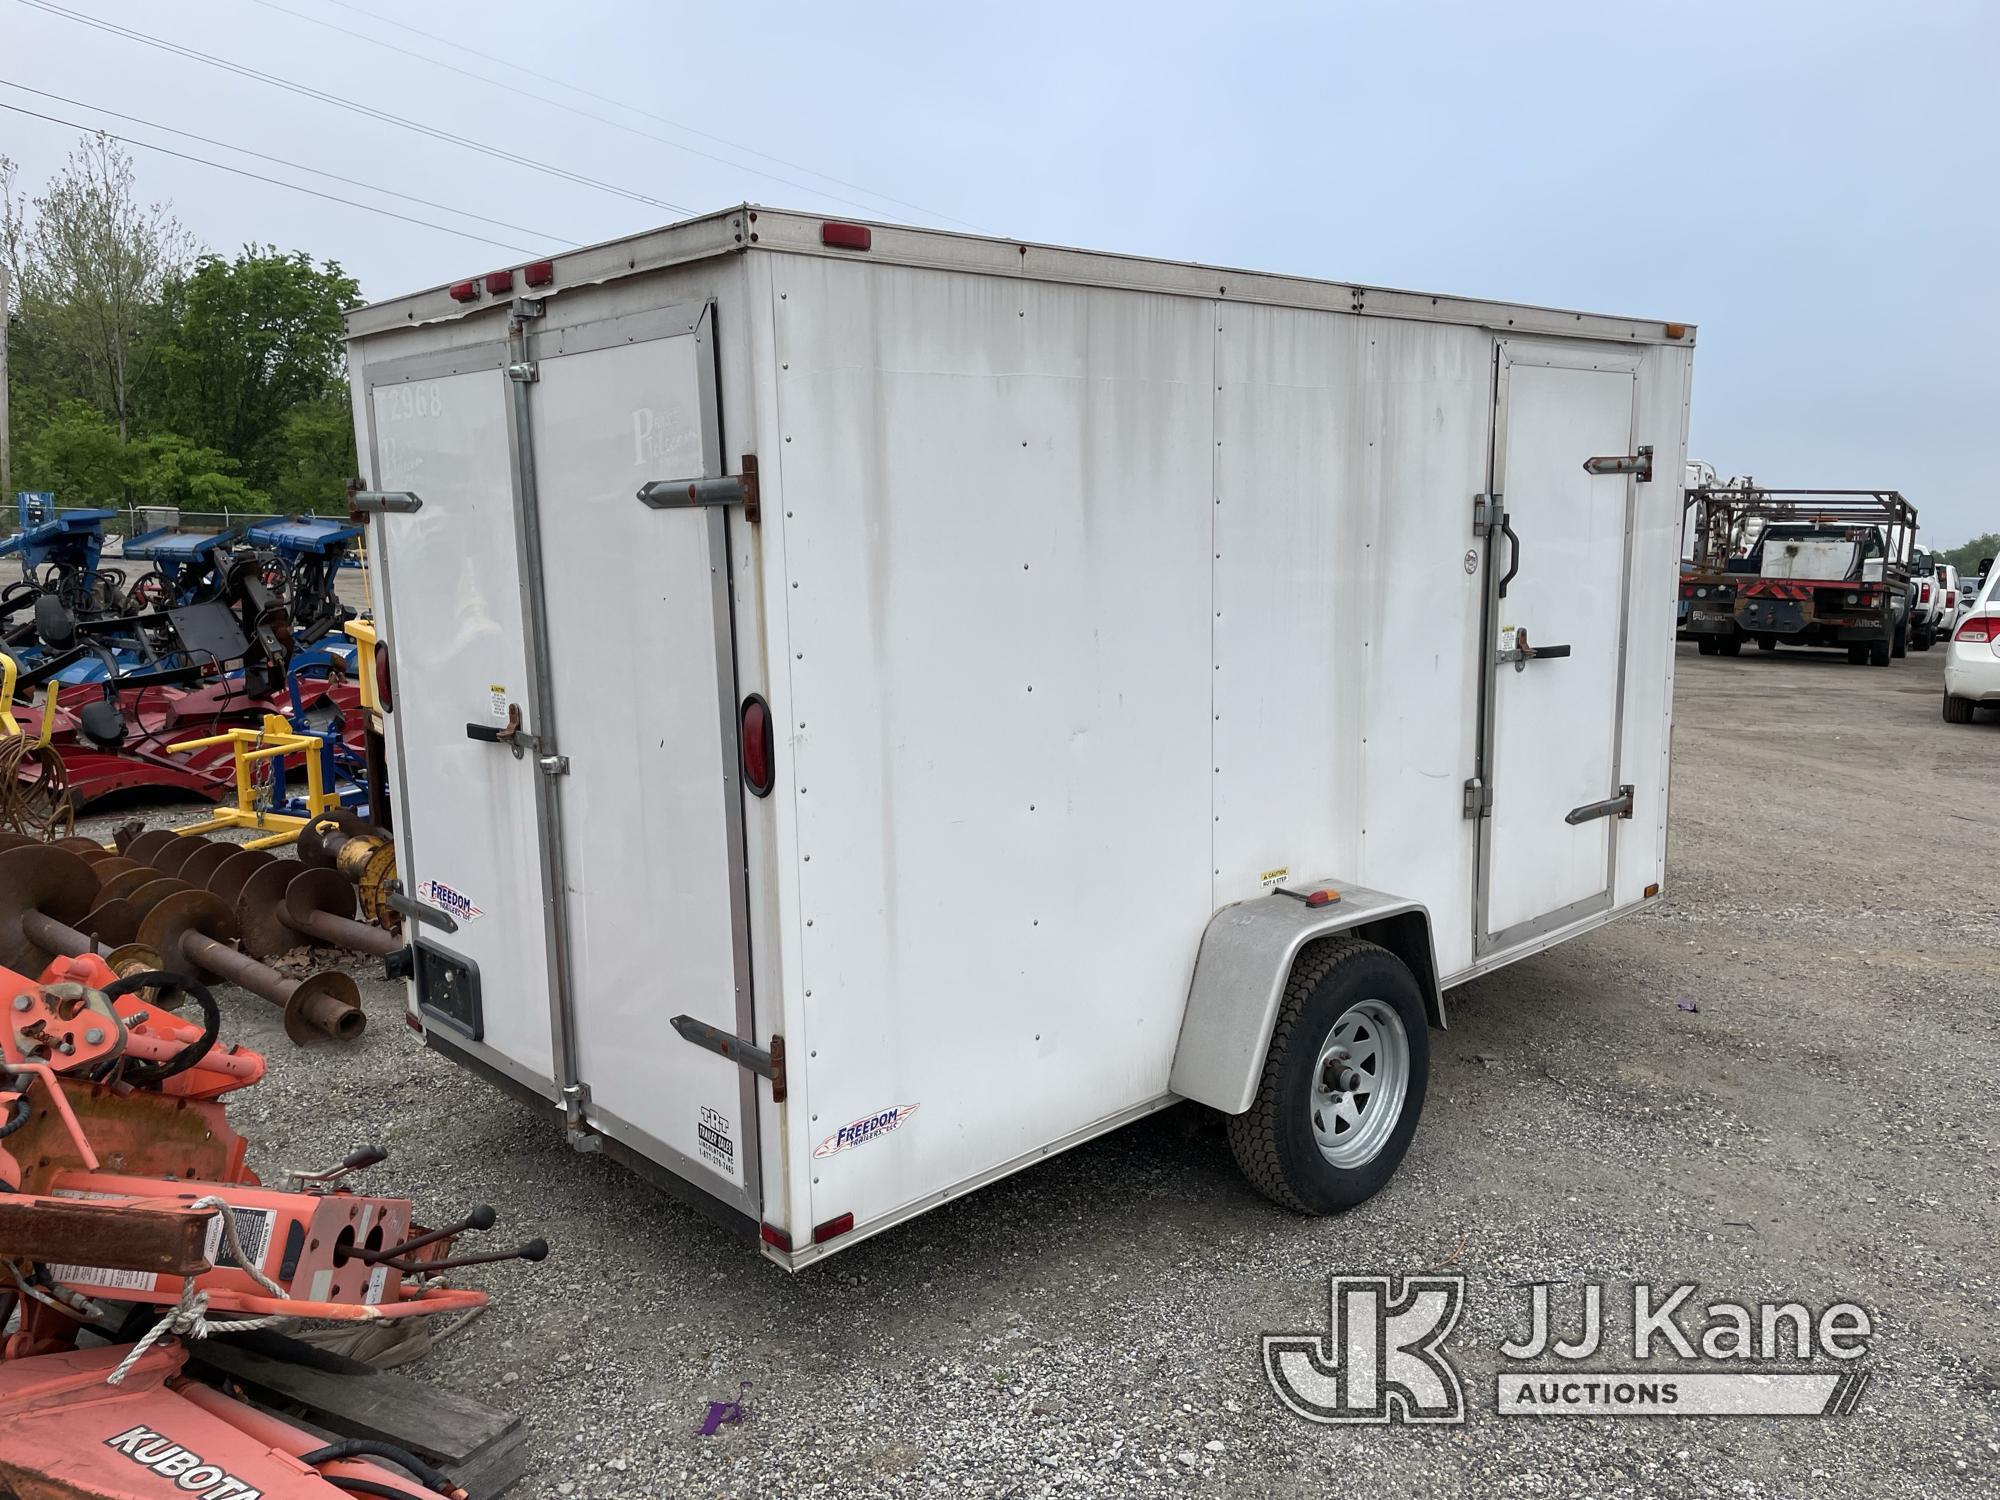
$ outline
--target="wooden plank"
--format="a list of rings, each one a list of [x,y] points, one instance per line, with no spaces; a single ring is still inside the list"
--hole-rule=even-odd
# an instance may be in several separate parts
[[[151,1206],[136,1202],[0,1194],[0,1258],[33,1260],[56,1265],[77,1265],[124,1271],[189,1276],[211,1269],[203,1249],[213,1210],[190,1210],[178,1204]]]
[[[258,1349],[221,1339],[204,1340],[188,1348],[191,1361],[248,1388],[258,1401],[282,1413],[298,1408],[313,1427],[339,1436],[376,1439],[403,1447],[443,1468],[473,1493],[493,1497],[517,1480],[525,1469],[525,1432],[518,1416],[496,1410],[470,1398],[388,1372],[356,1369],[355,1363],[278,1336],[263,1335]]]

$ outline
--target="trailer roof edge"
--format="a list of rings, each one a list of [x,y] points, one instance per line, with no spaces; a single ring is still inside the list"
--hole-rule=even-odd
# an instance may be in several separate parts
[[[1696,325],[1669,320],[1617,316],[1159,259],[742,204],[674,224],[548,256],[557,269],[551,290],[597,283],[754,249],[1117,289],[1482,327],[1506,333],[1693,347]],[[472,315],[494,304],[484,297],[460,301],[447,284],[365,305],[344,316],[348,339]],[[830,222],[867,228],[867,249],[826,245],[821,228]]]

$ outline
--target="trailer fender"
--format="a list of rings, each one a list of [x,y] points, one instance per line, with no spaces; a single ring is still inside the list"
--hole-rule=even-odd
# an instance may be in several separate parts
[[[1417,978],[1431,1025],[1443,1029],[1445,1022],[1428,910],[1416,901],[1335,881],[1312,881],[1222,908],[1208,922],[1198,953],[1169,1083],[1172,1092],[1234,1116],[1250,1108],[1270,1043],[1281,996],[1300,951],[1313,940],[1347,933],[1379,944],[1399,957]],[[1306,893],[1323,889],[1339,892],[1337,901],[1314,907],[1288,890]]]

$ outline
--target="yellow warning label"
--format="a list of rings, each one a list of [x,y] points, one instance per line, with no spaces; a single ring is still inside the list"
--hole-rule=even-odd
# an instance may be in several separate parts
[[[1263,873],[1260,878],[1260,884],[1267,886],[1273,885],[1288,877],[1289,867],[1279,867]]]

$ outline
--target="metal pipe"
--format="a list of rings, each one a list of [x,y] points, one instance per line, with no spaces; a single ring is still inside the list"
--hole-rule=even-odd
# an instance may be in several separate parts
[[[289,1021],[294,1014],[314,1030],[332,1038],[346,1040],[358,1036],[365,1027],[365,1015],[357,1006],[324,989],[312,989],[314,982],[328,977],[323,974],[304,979],[290,979],[271,967],[201,933],[189,931],[181,935],[181,950],[191,962],[286,1010]]]
[[[87,934],[34,909],[22,914],[22,930],[34,942],[45,950],[73,957],[90,955],[97,951],[95,941]]]
[[[324,911],[315,911],[298,920],[287,915],[287,925],[332,946],[348,948],[371,956],[384,957],[401,951],[406,946],[400,938],[370,924]]]

